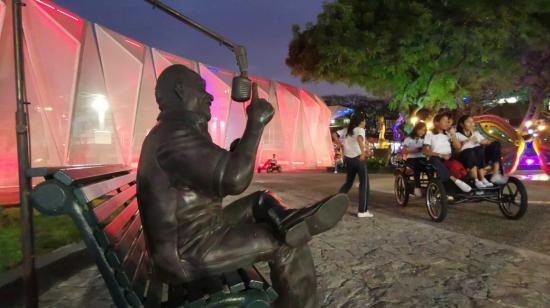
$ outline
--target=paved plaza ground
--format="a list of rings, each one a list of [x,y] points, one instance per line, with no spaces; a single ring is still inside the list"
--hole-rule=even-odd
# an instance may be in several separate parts
[[[375,218],[356,218],[357,188],[350,193],[352,203],[347,214],[336,228],[316,237],[311,243],[317,270],[321,307],[550,307],[550,213],[550,182],[526,182],[530,203],[526,216],[518,221],[506,220],[495,205],[483,203],[458,205],[451,208],[445,221],[441,223],[430,222],[422,200],[412,198],[407,208],[400,208],[393,202],[393,176],[387,174],[371,175],[370,207]],[[299,207],[335,192],[343,182],[345,175],[318,172],[259,174],[245,194],[265,188],[275,191],[291,206]],[[94,265],[47,290],[40,298],[42,307],[113,307],[107,290]],[[227,198],[226,204],[237,197]]]

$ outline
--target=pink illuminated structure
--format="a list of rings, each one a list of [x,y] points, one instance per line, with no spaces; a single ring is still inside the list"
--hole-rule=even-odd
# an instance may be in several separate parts
[[[233,140],[242,134],[246,120],[245,104],[234,102],[230,97],[232,72],[212,67],[150,47],[100,25],[91,23],[71,12],[45,0],[28,0],[23,10],[24,32],[24,49],[31,132],[31,159],[33,167],[67,165],[120,163],[136,166],[142,142],[149,131],[155,124],[158,111],[154,96],[156,79],[162,70],[172,64],[183,64],[199,73],[207,81],[207,90],[215,97],[212,107],[212,119],[208,127],[215,143],[227,149]],[[252,76],[252,80],[258,83],[260,96],[268,100],[276,110],[273,120],[265,129],[257,157],[257,165],[276,154],[284,170],[318,168],[332,165],[333,150],[329,131],[330,111],[319,97],[304,90],[274,81]],[[17,187],[17,169],[14,115],[15,111],[14,72],[11,15],[4,2],[0,1],[0,124],[0,188]]]

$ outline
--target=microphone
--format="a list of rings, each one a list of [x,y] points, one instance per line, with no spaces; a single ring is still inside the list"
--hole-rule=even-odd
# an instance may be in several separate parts
[[[232,83],[231,97],[233,101],[240,102],[244,102],[249,100],[250,99],[251,87],[251,81],[246,77],[241,75],[233,78]]]

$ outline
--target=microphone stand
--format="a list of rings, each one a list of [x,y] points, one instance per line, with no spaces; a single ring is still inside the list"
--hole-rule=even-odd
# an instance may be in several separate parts
[[[246,51],[245,47],[241,45],[238,45],[230,41],[219,34],[213,31],[184,15],[172,8],[158,0],[144,0],[151,4],[155,7],[160,9],[169,15],[185,23],[195,29],[203,33],[217,41],[221,44],[225,46],[232,51],[235,55],[237,62],[238,67],[239,65],[240,76],[244,77],[248,77],[248,67]]]

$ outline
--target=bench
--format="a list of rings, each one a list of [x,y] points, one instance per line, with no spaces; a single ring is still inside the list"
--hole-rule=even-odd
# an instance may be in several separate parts
[[[223,274],[219,276],[205,278],[182,285],[165,285],[155,280],[152,269],[152,265],[146,249],[136,196],[136,175],[131,169],[121,165],[36,168],[30,169],[27,175],[31,177],[44,177],[45,181],[37,185],[31,193],[31,201],[34,208],[47,215],[69,215],[79,230],[80,235],[104,280],[117,307],[251,307],[268,307],[277,298],[277,294],[254,266]]]

